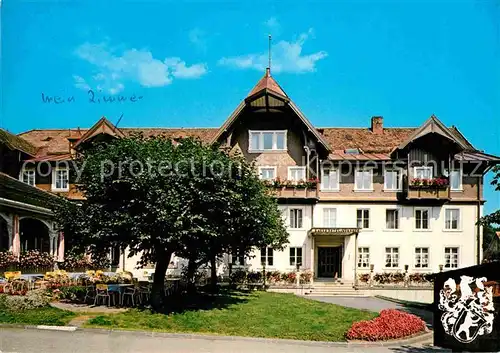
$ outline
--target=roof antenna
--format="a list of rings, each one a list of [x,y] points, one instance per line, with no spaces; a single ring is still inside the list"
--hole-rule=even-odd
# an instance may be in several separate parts
[[[268,36],[268,61],[268,67],[266,71],[267,71],[268,76],[270,76],[271,70],[271,44],[272,38],[270,33]]]

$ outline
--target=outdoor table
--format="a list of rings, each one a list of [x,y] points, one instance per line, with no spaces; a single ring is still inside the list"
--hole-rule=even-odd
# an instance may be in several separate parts
[[[118,300],[119,303],[121,303],[121,301],[123,293],[127,287],[132,287],[135,285],[133,284],[108,284],[108,292],[113,293],[117,293],[119,297]]]

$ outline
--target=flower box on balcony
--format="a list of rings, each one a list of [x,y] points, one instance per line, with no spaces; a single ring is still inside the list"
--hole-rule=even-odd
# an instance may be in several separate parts
[[[443,186],[414,186],[410,185],[408,191],[408,198],[413,199],[445,199],[449,198],[449,185]]]

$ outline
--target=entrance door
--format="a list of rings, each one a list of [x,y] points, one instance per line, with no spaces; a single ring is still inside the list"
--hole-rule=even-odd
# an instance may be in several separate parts
[[[336,273],[339,279],[341,276],[341,246],[337,247],[318,247],[318,277],[326,277],[333,278]]]

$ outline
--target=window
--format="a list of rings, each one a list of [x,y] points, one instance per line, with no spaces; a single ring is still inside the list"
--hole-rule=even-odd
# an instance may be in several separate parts
[[[269,167],[265,166],[267,167],[259,167],[259,175],[261,179],[266,180],[272,180],[276,178],[276,167],[271,166]]]
[[[231,258],[230,260],[232,265],[239,266],[244,266],[245,262],[244,255],[238,255],[237,253],[233,253],[232,255],[231,253]]]
[[[429,264],[429,248],[423,247],[418,247],[416,248],[415,249],[415,268],[428,268]]]
[[[448,230],[457,230],[459,229],[460,211],[459,209],[445,209],[445,229]]]
[[[392,170],[387,170],[385,171],[384,180],[384,190],[398,191],[402,189],[401,188],[402,173],[400,169],[390,169]]]
[[[301,180],[305,180],[306,178],[306,167],[304,166],[301,166],[297,167],[289,167],[288,170],[288,179],[296,182]]]
[[[369,248],[367,247],[359,247],[358,250],[358,265],[356,265],[360,268],[369,268],[370,258],[369,252]]]
[[[303,218],[303,210],[301,209],[290,209],[290,228],[302,228]]]
[[[430,229],[429,222],[429,209],[416,209],[415,212],[415,228],[418,229]]]
[[[457,191],[461,191],[462,189],[462,174],[460,169],[454,169],[449,172],[449,178],[450,190]]]
[[[266,248],[261,248],[261,264],[264,264],[268,266],[273,266],[273,249],[268,247]]]
[[[68,175],[69,173],[68,168],[57,168],[53,170],[52,175],[53,180],[52,181],[52,190],[56,190],[65,191],[69,190]]]
[[[369,209],[358,209],[357,212],[357,227],[360,228],[368,228],[370,227],[369,216]]]
[[[385,267],[388,268],[395,268],[399,267],[399,248],[393,247],[387,247],[386,249],[385,247],[386,257],[386,263]]]
[[[423,179],[429,179],[433,178],[433,168],[431,167],[427,167],[423,166],[421,167],[414,167],[414,178]]]
[[[323,211],[323,226],[326,227],[336,227],[336,208],[324,208]]]
[[[338,169],[331,169],[325,168],[322,170],[321,181],[321,189],[324,190],[339,190],[339,174]]]
[[[373,189],[373,170],[371,169],[357,169],[355,172],[355,190],[358,191],[372,191]]]
[[[290,247],[290,266],[294,266],[298,265],[301,266],[302,264],[302,247]]]
[[[386,229],[399,229],[399,210],[395,209],[387,209],[386,212]]]
[[[23,168],[21,172],[20,179],[23,182],[32,186],[35,186],[35,169],[33,168]]]
[[[458,268],[459,259],[458,248],[459,247],[446,247],[445,250],[445,263],[444,267],[447,268]]]
[[[286,129],[281,131],[249,131],[249,151],[262,151],[273,150],[282,151],[287,149],[286,144]]]

